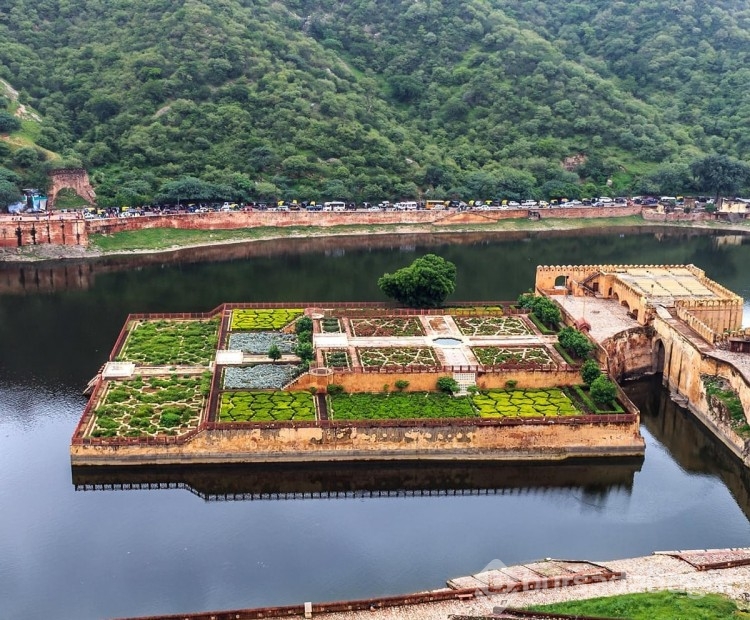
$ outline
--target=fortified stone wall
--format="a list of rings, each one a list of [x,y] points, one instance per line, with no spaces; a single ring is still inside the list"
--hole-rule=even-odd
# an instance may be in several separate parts
[[[651,221],[667,222],[688,221],[712,221],[719,218],[714,214],[703,212],[692,212],[688,213],[680,212],[672,212],[670,213],[660,212],[650,209],[643,209],[642,213],[644,220]]]
[[[614,336],[603,341],[601,345],[605,352],[610,376],[619,381],[625,378],[633,378],[653,372],[653,359],[651,350],[652,330],[647,327],[638,327],[618,333]]]
[[[527,211],[506,210],[459,213],[433,210],[426,211],[348,212],[316,212],[294,211],[286,212],[250,211],[191,214],[180,214],[126,218],[95,219],[87,221],[89,232],[109,234],[146,228],[180,228],[202,230],[250,228],[265,226],[274,227],[295,226],[302,227],[315,226],[324,227],[354,225],[434,224],[438,226],[468,223],[489,223],[509,219],[527,218]],[[610,207],[612,208],[542,209],[542,218],[622,217],[639,213],[641,207]]]
[[[641,456],[645,447],[636,417],[629,421],[601,423],[495,425],[491,426],[386,427],[377,425],[341,428],[249,428],[241,430],[203,430],[184,445],[157,446],[139,445],[115,447],[75,445],[71,446],[71,459],[74,465],[98,464],[125,465],[134,463],[143,464],[306,461],[350,460],[354,458],[368,460],[446,459],[459,458],[466,460],[532,460],[603,456]]]
[[[96,195],[85,169],[60,169],[52,170],[48,173],[51,183],[51,187],[48,193],[48,204],[50,208],[54,207],[55,201],[58,194],[61,189],[68,188],[72,189],[82,198],[92,205],[95,204]]]
[[[8,248],[38,244],[79,245],[84,246],[88,244],[88,235],[85,220],[39,215],[41,216],[24,216],[20,219],[9,216],[0,217],[0,247]]]

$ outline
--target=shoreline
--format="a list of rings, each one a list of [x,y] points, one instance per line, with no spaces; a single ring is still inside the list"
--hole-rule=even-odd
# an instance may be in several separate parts
[[[400,236],[411,235],[421,237],[451,235],[465,236],[485,233],[499,238],[534,233],[564,233],[583,230],[603,232],[614,229],[664,229],[703,232],[750,233],[750,224],[719,221],[658,221],[629,217],[580,219],[552,218],[534,221],[524,220],[505,220],[490,224],[481,224],[438,226],[432,224],[376,225],[364,226],[360,225],[308,228],[303,231],[293,228],[278,227],[266,229],[205,230],[198,234],[207,238],[197,242],[177,243],[162,247],[103,250],[90,243],[88,247],[53,244],[46,244],[9,248],[0,248],[0,263],[13,264],[24,264],[51,261],[72,261],[76,260],[93,261],[104,258],[119,258],[167,255],[184,250],[251,244],[259,242],[302,239],[333,239],[341,237]],[[219,231],[224,238],[212,238]],[[118,233],[128,235],[138,233]]]

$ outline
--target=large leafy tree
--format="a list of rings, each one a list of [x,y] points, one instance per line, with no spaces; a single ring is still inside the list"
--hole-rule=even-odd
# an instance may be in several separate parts
[[[9,181],[0,178],[0,210],[4,210],[10,205],[20,201],[22,197],[21,193],[16,185]]]
[[[415,260],[411,265],[398,270],[394,274],[385,273],[378,281],[378,285],[382,292],[402,304],[416,308],[440,306],[448,296],[455,290],[456,268],[453,263],[433,254],[429,254]]]
[[[691,171],[695,179],[697,187],[702,191],[709,192],[715,196],[717,200],[721,197],[735,192],[750,180],[750,166],[743,162],[731,158],[725,155],[709,155],[701,159],[695,161],[690,165]]]

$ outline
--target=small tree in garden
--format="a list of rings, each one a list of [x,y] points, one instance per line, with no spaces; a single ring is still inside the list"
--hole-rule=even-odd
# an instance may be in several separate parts
[[[570,353],[579,358],[584,359],[588,357],[593,349],[593,345],[589,339],[581,332],[569,326],[562,329],[558,336],[558,341],[561,346]]]
[[[590,394],[595,403],[600,406],[605,406],[612,402],[616,397],[616,387],[613,382],[609,380],[606,376],[601,375],[590,384]]]
[[[529,310],[545,325],[553,329],[557,327],[562,318],[560,310],[556,304],[546,297],[534,295],[532,292],[522,294],[518,297],[517,304],[521,307]]]
[[[410,383],[408,380],[400,379],[395,381],[394,385],[397,390],[397,391],[402,392],[408,387]]]
[[[342,394],[345,390],[343,385],[339,384],[332,383],[327,386],[327,393],[330,395]]]
[[[585,384],[590,386],[595,379],[602,375],[598,362],[592,359],[587,359],[581,367],[580,373]]]
[[[282,354],[279,348],[275,342],[269,348],[268,352],[268,356],[271,360],[276,361],[282,358]]]
[[[446,393],[453,394],[459,390],[459,386],[456,380],[451,377],[447,376],[437,378],[437,387],[439,391]]]
[[[295,333],[299,335],[305,332],[312,333],[313,329],[313,323],[311,318],[307,316],[302,316],[296,321],[295,326]]]
[[[407,306],[418,308],[441,306],[447,296],[455,291],[456,268],[453,263],[433,254],[429,254],[415,260],[411,265],[397,270],[394,274],[387,273],[378,279],[378,286],[384,294]]]

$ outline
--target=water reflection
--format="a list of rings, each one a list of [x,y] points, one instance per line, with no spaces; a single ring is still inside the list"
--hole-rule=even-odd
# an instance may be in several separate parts
[[[707,474],[720,477],[731,493],[746,516],[750,519],[750,471],[719,441],[686,410],[678,406],[670,399],[668,391],[662,388],[661,375],[654,377],[626,384],[625,391],[641,411],[642,424],[668,451],[671,456],[684,471],[697,474]]]
[[[185,488],[207,501],[279,499],[456,495],[481,495],[538,493],[553,489],[571,489],[579,491],[593,505],[602,504],[611,491],[631,492],[636,471],[640,471],[643,459],[591,459],[560,464],[540,463],[529,464],[428,462],[424,463],[261,465],[238,466],[107,468],[73,467],[72,472],[74,486],[78,491]]]

